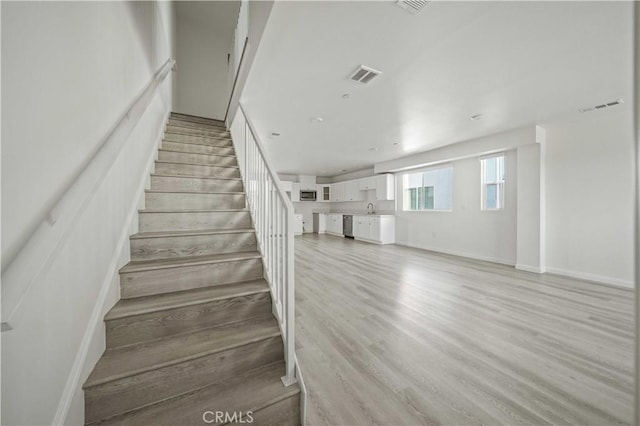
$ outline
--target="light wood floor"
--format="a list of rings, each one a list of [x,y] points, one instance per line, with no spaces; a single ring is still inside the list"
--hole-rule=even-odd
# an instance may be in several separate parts
[[[628,424],[632,423],[633,361],[633,292],[561,277],[520,272],[510,267],[396,246],[378,246],[325,235],[308,234],[296,239],[296,272],[297,354],[308,391],[307,418],[308,425],[478,425],[511,425],[550,424],[595,425]]]

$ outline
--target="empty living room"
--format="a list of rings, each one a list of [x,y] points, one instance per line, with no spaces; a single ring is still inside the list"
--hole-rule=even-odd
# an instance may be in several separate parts
[[[214,1],[4,1],[0,2],[1,365],[0,422],[4,425],[322,425],[326,426],[479,425],[640,425],[640,5],[637,1],[455,1],[420,0],[302,1],[244,0]]]

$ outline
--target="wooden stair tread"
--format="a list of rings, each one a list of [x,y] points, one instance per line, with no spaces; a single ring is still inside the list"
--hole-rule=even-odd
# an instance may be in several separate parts
[[[165,237],[179,237],[190,236],[211,235],[228,234],[241,233],[253,233],[256,231],[252,228],[236,228],[232,229],[216,229],[194,230],[166,231],[146,232],[134,234],[130,236],[130,239],[164,238]]]
[[[197,115],[181,113],[172,111],[170,114],[170,117],[175,118],[180,117],[184,117],[201,120],[224,124],[224,120],[221,120],[208,117],[198,116]]]
[[[84,385],[85,389],[94,386],[186,361],[272,337],[280,336],[280,332],[277,322],[271,314],[270,316],[232,323],[165,338],[107,350],[97,364]]]
[[[241,178],[231,177],[211,177],[207,176],[185,175],[180,175],[161,173],[154,173],[150,175],[153,177],[170,177],[175,178],[194,179],[198,179],[221,180],[226,180],[241,181]]]
[[[163,163],[167,164],[184,165],[196,166],[207,167],[230,168],[238,169],[239,167],[240,166],[219,165],[213,164],[209,164],[187,163],[180,163],[171,161],[157,160],[156,159],[156,163]]]
[[[154,260],[144,261],[136,261],[130,262],[119,271],[122,273],[141,272],[151,270],[190,266],[200,265],[204,264],[225,262],[246,260],[249,259],[261,259],[260,253],[256,251],[250,251],[246,252],[242,252],[201,256],[197,256],[174,258]]]
[[[201,129],[195,129],[184,127],[167,125],[173,127],[178,127],[181,129],[165,129],[165,134],[172,134],[209,139],[220,139],[231,140],[230,131],[220,131]],[[190,129],[195,131],[208,132],[210,133],[192,133],[181,131],[179,131],[183,129],[187,130]]]
[[[240,412],[246,413],[250,411],[255,412],[297,395],[301,392],[298,383],[285,387],[279,378],[284,374],[284,362],[279,361],[251,370],[240,376],[171,398],[107,420],[109,425],[115,426],[152,424],[158,426],[187,426],[203,424],[202,416],[205,411],[213,411],[220,409],[229,413]]]
[[[209,124],[203,123],[197,123],[179,120],[175,119],[171,119],[167,124],[167,126],[179,127],[187,129],[200,130],[206,131],[225,132],[230,132],[226,127]]]
[[[129,299],[121,299],[105,316],[106,321],[111,320],[181,307],[240,296],[265,292],[269,292],[269,288],[267,282],[263,279],[243,282],[176,292]]]
[[[249,212],[249,209],[245,208],[239,209],[178,209],[180,210],[172,209],[145,209],[137,211],[140,213],[199,213],[230,212]]]
[[[169,134],[189,137],[191,138],[204,139],[218,141],[225,141],[232,142],[232,137],[228,136],[217,136],[192,134],[176,132],[171,130],[167,130],[164,134]],[[163,137],[163,141],[167,142],[178,143],[193,144],[192,142],[178,141],[173,141],[167,140]],[[210,145],[216,147],[223,147],[232,148],[234,144],[231,144],[226,146]]]
[[[143,192],[148,193],[162,193],[193,194],[212,194],[235,195],[245,195],[245,191],[191,191],[179,190],[181,191],[175,190],[155,190],[147,189]]]
[[[184,151],[180,151],[173,149],[165,149],[161,148],[160,147],[159,152],[169,152],[181,154],[194,155],[204,156],[223,157],[231,157],[235,158],[236,156],[237,155],[231,154],[224,154],[202,153],[197,153]],[[176,143],[181,143],[179,142],[173,142]]]

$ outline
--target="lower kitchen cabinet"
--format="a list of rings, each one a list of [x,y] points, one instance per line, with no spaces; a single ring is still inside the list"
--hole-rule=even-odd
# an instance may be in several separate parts
[[[342,236],[343,234],[343,214],[326,214],[326,232],[330,234]]]
[[[375,216],[369,215],[354,215],[353,231],[355,239],[381,244],[391,244],[395,243],[395,217],[390,215]]]

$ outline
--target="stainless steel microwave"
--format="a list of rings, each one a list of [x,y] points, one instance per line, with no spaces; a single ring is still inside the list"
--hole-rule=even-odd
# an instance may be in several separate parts
[[[306,190],[301,190],[300,193],[300,200],[303,201],[316,201],[317,193],[316,191]]]

